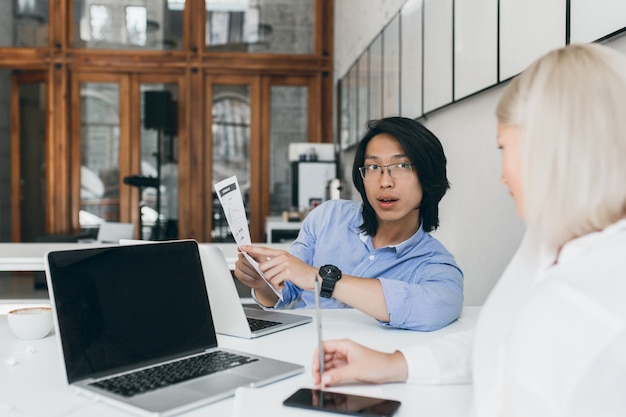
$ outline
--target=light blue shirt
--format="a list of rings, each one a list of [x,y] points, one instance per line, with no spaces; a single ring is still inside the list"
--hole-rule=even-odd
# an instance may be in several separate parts
[[[452,256],[441,243],[420,228],[412,237],[400,244],[373,249],[371,237],[360,233],[359,228],[363,221],[361,203],[347,200],[330,200],[317,207],[307,215],[297,238],[289,249],[291,253],[308,264],[317,267],[327,264],[335,265],[345,274],[360,277],[380,279],[390,319],[388,326],[422,331],[435,330],[447,325],[459,317],[463,303],[463,274]],[[282,293],[284,299],[276,304],[274,308],[315,308],[315,294],[311,291],[303,290],[287,280]],[[345,308],[349,306],[333,298],[321,298],[321,308]]]

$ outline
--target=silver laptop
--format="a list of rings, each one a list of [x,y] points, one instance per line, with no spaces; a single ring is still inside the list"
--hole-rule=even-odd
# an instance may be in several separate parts
[[[307,323],[312,321],[312,317],[282,312],[263,310],[259,308],[243,307],[232,276],[223,253],[217,246],[199,245],[200,254],[210,301],[214,318],[216,333],[244,338],[251,338],[258,337]]]
[[[168,416],[231,396],[240,386],[260,386],[303,372],[303,366],[218,347],[217,340],[197,243],[191,239],[147,245],[114,246],[49,252],[45,257],[46,274],[59,342],[68,383],[74,391],[112,404],[141,415]]]
[[[231,336],[245,338],[254,338],[308,323],[312,322],[312,317],[276,311],[263,310],[259,308],[243,307],[234,280],[223,253],[218,247],[199,244],[199,250],[214,321],[216,333]],[[123,245],[157,243],[155,241],[121,239],[119,243]]]
[[[134,224],[130,223],[108,222],[103,222],[99,227],[98,234],[96,240],[97,242],[106,243],[117,243],[121,239],[130,239],[133,237],[134,229]]]

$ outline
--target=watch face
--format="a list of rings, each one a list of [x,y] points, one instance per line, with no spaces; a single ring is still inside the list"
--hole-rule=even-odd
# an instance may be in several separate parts
[[[341,272],[336,266],[332,265],[325,265],[320,268],[320,275],[322,278],[329,279],[337,280],[341,278]]]

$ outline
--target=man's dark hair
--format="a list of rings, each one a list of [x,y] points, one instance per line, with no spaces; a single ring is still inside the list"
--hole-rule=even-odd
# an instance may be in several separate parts
[[[430,232],[439,226],[438,209],[438,204],[450,186],[446,174],[446,159],[442,145],[436,136],[425,127],[413,119],[401,117],[390,117],[377,120],[372,120],[367,123],[368,131],[358,144],[353,164],[352,177],[354,185],[361,195],[363,202],[363,223],[360,227],[361,231],[371,236],[376,234],[378,227],[378,222],[375,211],[368,201],[359,168],[364,166],[366,148],[371,139],[380,134],[387,134],[395,138],[400,144],[416,171],[423,191],[423,196],[420,208],[423,231]]]

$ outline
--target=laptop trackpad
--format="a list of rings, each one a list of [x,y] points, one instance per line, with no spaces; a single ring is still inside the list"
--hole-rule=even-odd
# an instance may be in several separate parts
[[[217,393],[222,391],[228,387],[233,387],[233,389],[242,386],[246,386],[255,382],[255,379],[244,375],[239,375],[228,372],[219,372],[221,373],[205,378],[201,378],[195,381],[185,384],[185,388],[191,389],[210,394],[213,392]]]

